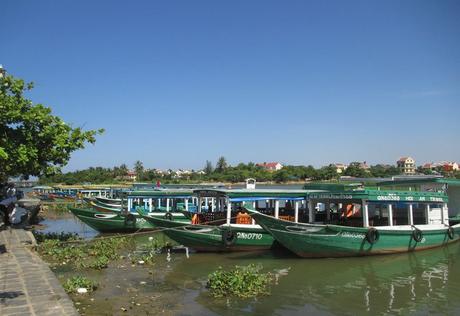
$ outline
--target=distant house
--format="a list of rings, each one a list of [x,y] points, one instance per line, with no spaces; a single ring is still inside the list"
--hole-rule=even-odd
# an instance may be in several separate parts
[[[269,171],[275,171],[279,170],[283,168],[283,166],[281,163],[277,162],[263,162],[265,163],[260,163],[256,164],[256,165],[265,169]]]
[[[414,175],[415,173],[416,168],[414,159],[410,157],[401,157],[397,162],[397,166],[403,174],[408,175]]]
[[[332,165],[336,168],[336,172],[339,174],[341,174],[347,169],[348,165],[341,163],[336,163]]]
[[[367,163],[366,161],[359,163],[359,167],[364,170],[367,171],[369,171],[370,167]]]
[[[172,177],[177,178],[182,178],[187,176],[193,173],[192,172],[192,171],[181,169],[177,169],[179,170],[174,171],[174,176]]]
[[[124,176],[118,177],[119,179],[127,181],[136,181],[137,178],[136,175],[135,171],[128,170]]]
[[[422,167],[422,169],[427,170],[435,171],[437,166],[436,164],[432,163],[425,163]]]
[[[442,165],[443,170],[447,172],[453,171],[457,171],[459,170],[459,166],[458,163],[454,162],[443,162]]]

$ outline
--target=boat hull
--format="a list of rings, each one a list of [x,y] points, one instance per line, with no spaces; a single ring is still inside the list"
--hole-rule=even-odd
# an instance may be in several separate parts
[[[422,235],[418,243],[415,239],[413,229],[380,229],[376,227],[379,235],[378,239],[372,245],[366,236],[369,229],[365,228],[329,225],[320,225],[296,223],[281,220],[247,209],[259,225],[271,233],[274,238],[285,247],[299,256],[308,258],[315,257],[323,258],[328,257],[363,256],[409,252],[439,247],[459,240],[460,234],[460,225],[457,225],[452,228],[454,233],[450,239],[447,228],[439,229],[421,229]]]
[[[251,225],[243,228],[241,224],[237,227],[224,225],[219,226],[205,225],[192,225],[190,223],[184,223],[146,216],[142,216],[153,225],[164,228],[163,232],[170,238],[183,245],[192,248],[197,251],[204,252],[222,252],[267,250],[273,247],[274,240],[271,235],[259,227],[255,227]],[[224,241],[224,237],[230,237]]]
[[[76,217],[89,226],[97,231],[105,233],[108,232],[130,232],[152,230],[156,228],[137,214],[129,214],[133,216],[128,219],[119,212],[99,212],[92,209],[86,209],[70,207],[68,208]]]

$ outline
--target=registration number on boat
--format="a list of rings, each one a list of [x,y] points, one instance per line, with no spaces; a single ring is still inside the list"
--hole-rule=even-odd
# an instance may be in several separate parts
[[[258,240],[262,239],[262,234],[258,233],[253,233],[237,232],[237,238],[243,239]]]
[[[360,239],[365,238],[365,235],[363,234],[351,232],[341,232],[341,236],[343,237],[350,238],[355,238]]]

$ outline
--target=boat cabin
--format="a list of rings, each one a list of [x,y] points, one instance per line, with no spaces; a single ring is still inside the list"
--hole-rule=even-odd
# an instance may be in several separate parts
[[[436,225],[448,225],[448,198],[444,193],[432,192],[398,191],[385,191],[377,190],[362,189],[358,190],[349,190],[332,192],[312,193],[308,194],[309,223],[315,223],[330,224],[355,227],[388,226]]]
[[[54,192],[54,191],[53,187],[47,186],[35,186],[32,188],[32,192],[36,195],[48,194]]]
[[[78,191],[78,196],[83,197],[91,198],[96,197],[100,197],[107,198],[112,196],[111,189],[83,189]]]
[[[415,177],[406,177],[406,178],[383,181],[376,184],[383,189],[387,188],[412,191],[433,192],[441,192],[447,194],[449,199],[448,203],[449,215],[451,216],[460,215],[460,179],[448,179],[440,177],[425,177],[421,178]]]
[[[305,190],[287,190],[265,189],[201,189],[192,191],[198,200],[198,207],[197,211],[200,215],[200,223],[223,220],[227,225],[234,224],[240,224],[253,225],[255,224],[251,217],[243,210],[243,203],[251,203],[254,208],[263,213],[271,215],[278,218],[295,222],[301,221],[307,213],[307,202],[306,198],[309,191]]]
[[[159,211],[162,212],[189,211],[196,211],[197,198],[192,195],[192,190],[182,189],[178,189],[172,190],[168,189],[152,190],[132,191],[128,192],[126,197],[127,201],[128,209],[131,213],[136,213],[136,208],[139,207],[150,213]]]

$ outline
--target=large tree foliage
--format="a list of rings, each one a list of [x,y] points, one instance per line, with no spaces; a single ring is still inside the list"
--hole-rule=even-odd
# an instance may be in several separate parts
[[[144,173],[144,167],[142,162],[138,160],[137,160],[134,165],[134,170],[136,174],[136,179],[140,180],[143,177]]]
[[[221,173],[225,171],[228,167],[227,161],[226,161],[225,157],[221,156],[218,160],[216,164],[216,166],[215,171]]]
[[[22,80],[9,75],[0,78],[0,181],[5,181],[8,177],[22,175],[27,176],[31,175],[36,176],[53,174],[68,162],[73,151],[84,148],[86,142],[95,143],[95,136],[103,131],[102,129],[85,131],[81,127],[74,128],[65,123],[62,119],[52,114],[50,108],[40,104],[35,104],[23,95],[34,87],[32,83],[26,83]]]
[[[213,166],[211,162],[207,160],[205,164],[204,171],[206,175],[210,175],[214,170]]]

